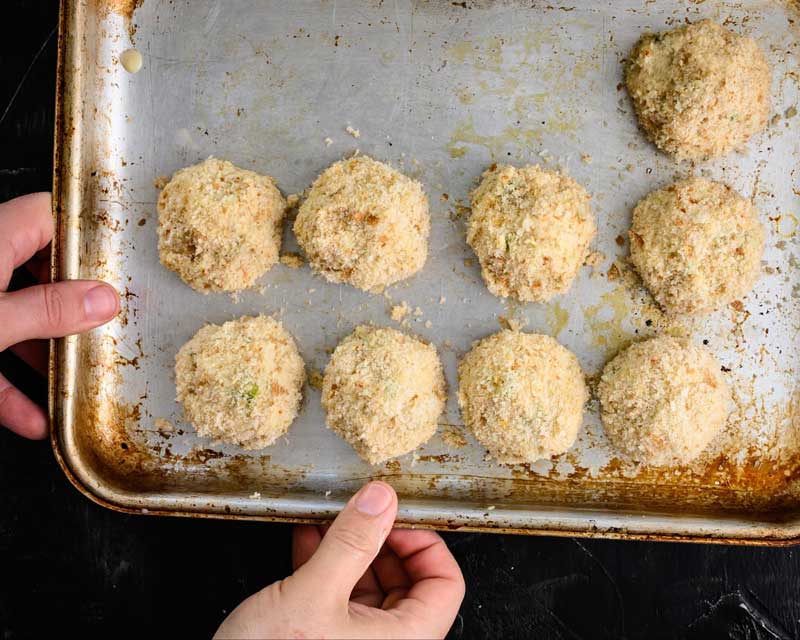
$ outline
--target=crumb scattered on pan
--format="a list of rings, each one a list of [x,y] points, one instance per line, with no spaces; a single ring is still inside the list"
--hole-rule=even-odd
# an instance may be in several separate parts
[[[413,314],[415,317],[419,317],[423,315],[423,311],[420,307],[416,307],[413,312]]]
[[[487,511],[492,511],[496,509],[495,505],[490,505],[487,507]]]
[[[355,138],[360,138],[361,136],[360,132],[359,130],[352,127],[352,126],[348,125],[346,128],[347,133]]]
[[[234,291],[229,294],[231,300],[234,304],[238,304],[241,300],[240,295],[238,291]]]
[[[254,492],[248,497],[251,499],[257,499],[261,498],[261,496],[260,492]]]
[[[164,432],[171,432],[175,429],[171,422],[163,418],[156,418],[154,421],[154,425],[159,431]]]
[[[445,296],[441,296],[439,300],[439,304],[442,305],[444,305],[446,302],[446,298]]]
[[[503,315],[499,315],[497,319],[499,324],[503,329],[507,329],[513,331],[518,331],[526,325],[527,323],[519,320],[515,318],[509,318]]]
[[[450,446],[459,448],[467,446],[467,441],[463,434],[454,429],[448,429],[442,433],[442,440]]]
[[[291,194],[286,197],[287,208],[295,208],[299,204],[300,198],[300,194]]]
[[[154,178],[153,184],[156,189],[161,190],[168,184],[169,180],[168,176],[161,175]]]
[[[591,267],[591,268],[595,269],[607,258],[602,252],[598,251],[593,251],[587,255],[584,264]]]
[[[333,144],[333,140],[329,137],[324,138],[324,142],[326,146],[330,146]]]
[[[432,322],[429,320],[425,322],[425,328],[430,329],[433,327]]]
[[[317,390],[321,390],[323,383],[323,374],[319,371],[315,369],[311,369],[309,372],[308,379],[309,385],[313,388]]]
[[[325,495],[326,498],[330,496],[332,492],[331,490],[327,490],[324,495]]]
[[[302,267],[304,263],[302,256],[296,253],[287,253],[280,256],[280,263],[291,268],[296,269]]]
[[[593,159],[591,155],[589,154],[582,154],[581,157],[582,162],[586,163],[587,164],[591,164],[591,163]]]
[[[410,311],[409,305],[404,300],[401,303],[392,307],[390,314],[391,319],[399,323],[403,321]]]
[[[786,109],[785,114],[784,112],[784,117],[788,119],[794,117],[798,112],[797,108],[793,105]]]

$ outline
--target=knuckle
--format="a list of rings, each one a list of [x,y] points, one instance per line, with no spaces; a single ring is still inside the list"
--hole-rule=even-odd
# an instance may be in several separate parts
[[[333,536],[335,542],[341,547],[356,555],[363,556],[370,556],[374,554],[376,550],[373,542],[365,532],[352,528],[345,527],[341,528],[332,528],[327,534]]]
[[[9,383],[0,377],[0,411],[7,404],[11,397],[14,391],[14,387]]]
[[[42,290],[44,315],[43,320],[45,324],[48,328],[55,328],[60,326],[64,320],[65,312],[65,302],[64,297],[60,291],[55,287],[45,286]]]

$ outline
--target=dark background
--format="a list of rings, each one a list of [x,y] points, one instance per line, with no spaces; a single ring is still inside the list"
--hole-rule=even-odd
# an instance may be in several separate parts
[[[157,518],[116,514],[89,502],[70,485],[56,464],[48,443],[30,443],[0,429],[0,626],[4,638],[55,636],[210,636],[228,611],[247,595],[290,572],[290,527],[285,525]],[[468,593],[450,636],[454,638],[800,638],[800,555],[797,550],[523,537],[452,533],[445,536],[465,574]],[[54,0],[0,0],[0,200],[51,187],[58,2]],[[9,354],[0,354],[0,370],[41,402],[45,402],[45,384]]]

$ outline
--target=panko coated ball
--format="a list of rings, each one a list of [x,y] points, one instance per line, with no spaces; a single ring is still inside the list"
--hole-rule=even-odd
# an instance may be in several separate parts
[[[751,290],[760,272],[765,236],[758,212],[754,205],[727,185],[696,177],[687,179],[650,193],[638,203],[634,210],[630,238],[631,260],[656,301],[670,314],[701,314],[710,312],[744,296]]]
[[[648,34],[642,37],[631,52],[626,72],[626,83],[641,126],[648,138],[660,148],[679,160],[688,159],[696,160],[721,156],[741,147],[754,135],[765,128],[769,119],[771,74],[767,60],[757,44],[752,38],[739,35],[710,20],[702,20],[659,34]]]
[[[291,336],[278,321],[266,316],[245,317],[219,325],[208,325],[199,330],[177,353],[175,366],[177,397],[183,406],[186,417],[195,427],[199,435],[250,449],[260,449],[273,443],[286,432],[298,413],[305,379],[304,363]]]
[[[196,165],[177,171],[163,189],[158,200],[159,226],[159,251],[162,264],[176,273],[192,288],[203,293],[218,291],[238,291],[249,287],[278,261],[281,242],[281,228],[286,209],[286,202],[271,177],[238,168],[229,162],[212,157]]]
[[[427,257],[430,222],[427,198],[420,184],[385,164],[363,155],[334,163],[317,178],[300,208],[294,226],[296,237],[313,270],[331,282],[350,284],[365,291],[380,292],[387,286],[412,276],[422,269]]]
[[[326,412],[328,426],[351,445],[360,456],[373,465],[412,451],[427,441],[436,431],[439,417],[444,410],[446,395],[444,374],[435,348],[417,338],[393,329],[368,326],[360,326],[336,347],[324,374],[322,393],[322,404]]]
[[[529,463],[566,452],[574,443],[582,423],[588,394],[583,373],[575,355],[550,336],[506,330],[477,342],[459,364],[459,402],[466,425],[497,461],[508,464]]]
[[[580,267],[587,257],[588,247],[597,230],[587,191],[571,178],[561,173],[543,170],[536,166],[516,167],[505,165],[494,165],[484,173],[482,183],[472,192],[472,211],[468,223],[467,240],[479,259],[484,281],[494,295],[524,301],[544,302],[569,290]]]
[[[723,427],[731,410],[732,400],[729,388],[722,374],[720,365],[709,350],[686,339],[664,336],[633,344],[614,358],[603,370],[598,390],[601,407],[601,418],[610,442],[627,456],[635,461],[652,465],[687,464],[699,456]]]

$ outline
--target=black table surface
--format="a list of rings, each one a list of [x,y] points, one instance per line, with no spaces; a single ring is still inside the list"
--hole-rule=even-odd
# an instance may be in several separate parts
[[[28,442],[0,429],[0,624],[4,638],[55,636],[210,636],[223,617],[245,596],[290,572],[290,525],[160,518],[117,514],[89,502],[70,485],[55,462],[49,443]],[[800,638],[800,553],[795,549],[525,537],[452,533],[444,535],[466,575],[467,595],[451,633],[451,638]],[[56,0],[3,0],[0,6],[0,200],[33,191],[51,189],[58,4]],[[0,354],[0,370],[43,403],[45,384],[9,353]]]

